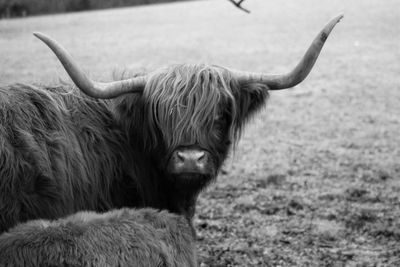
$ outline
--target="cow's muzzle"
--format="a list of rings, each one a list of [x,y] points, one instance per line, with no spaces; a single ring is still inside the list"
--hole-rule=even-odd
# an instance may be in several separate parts
[[[208,151],[197,148],[177,148],[172,154],[170,159],[168,163],[168,169],[169,173],[174,174],[194,174],[211,175],[214,171],[214,167],[212,162],[210,153]]]

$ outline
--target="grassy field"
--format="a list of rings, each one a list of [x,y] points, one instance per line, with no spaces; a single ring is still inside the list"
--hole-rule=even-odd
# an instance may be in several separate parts
[[[67,78],[59,63],[46,47],[32,36],[33,30],[49,34],[64,44],[95,78],[110,80],[113,73],[128,68],[137,70],[152,69],[173,63],[210,63],[251,71],[280,72],[288,70],[297,62],[316,34],[330,18],[343,12],[345,17],[329,38],[313,71],[306,81],[292,90],[272,93],[267,107],[250,123],[235,152],[227,162],[217,182],[201,195],[195,221],[197,231],[200,266],[400,266],[400,20],[400,1],[359,0],[347,1],[292,0],[282,1],[248,0],[244,5],[253,12],[249,15],[236,9],[227,1],[209,0],[172,4],[0,21],[0,84],[19,82],[54,83]]]

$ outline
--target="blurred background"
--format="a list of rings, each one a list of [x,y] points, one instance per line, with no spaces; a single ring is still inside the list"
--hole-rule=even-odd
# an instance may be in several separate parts
[[[69,79],[59,62],[45,45],[33,37],[32,32],[38,31],[48,34],[63,44],[93,78],[108,81],[118,72],[151,70],[174,63],[210,63],[237,69],[272,73],[288,71],[297,63],[315,36],[332,17],[343,12],[344,18],[331,33],[312,72],[305,81],[291,90],[272,93],[266,108],[250,122],[236,150],[230,157],[217,181],[200,197],[195,224],[198,234],[199,262],[204,266],[400,266],[400,9],[400,1],[358,0],[321,1],[317,0],[246,0],[241,4],[252,13],[245,13],[226,0],[185,1],[128,7],[121,6],[154,1],[78,1],[0,0],[0,74],[0,85],[16,83],[55,84]],[[80,10],[61,14],[47,14]],[[113,5],[120,8],[105,9]]]
[[[5,18],[24,17],[33,15],[61,13],[69,12],[84,11],[90,10],[132,6],[178,1],[180,0],[107,0],[36,0],[0,0],[0,18]]]

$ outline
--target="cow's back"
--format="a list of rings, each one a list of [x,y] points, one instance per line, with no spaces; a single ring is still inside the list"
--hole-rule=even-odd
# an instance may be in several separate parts
[[[124,137],[114,122],[113,116],[106,102],[90,99],[81,95],[73,89],[64,87],[43,89],[32,86],[18,84],[0,88],[0,233],[19,222],[37,218],[58,218],[82,209],[101,210],[108,210],[112,205],[112,187],[118,179],[122,179],[122,158]]]

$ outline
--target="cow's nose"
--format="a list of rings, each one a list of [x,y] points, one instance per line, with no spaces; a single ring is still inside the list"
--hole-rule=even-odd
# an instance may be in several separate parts
[[[188,164],[192,163],[193,164],[202,164],[202,161],[206,160],[205,159],[205,152],[203,151],[188,150],[186,151],[177,151],[177,160],[179,163]]]
[[[174,173],[206,173],[210,163],[209,156],[209,152],[199,149],[177,149],[173,154],[170,162],[169,163],[169,170]]]

